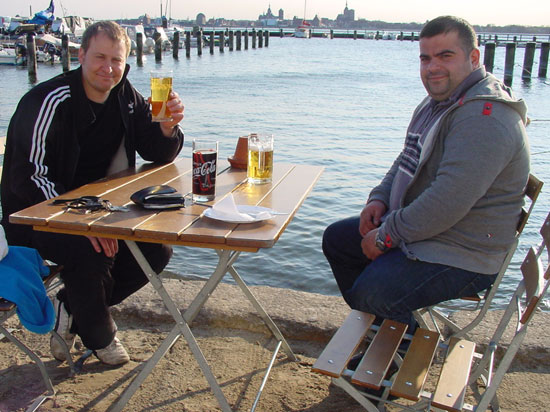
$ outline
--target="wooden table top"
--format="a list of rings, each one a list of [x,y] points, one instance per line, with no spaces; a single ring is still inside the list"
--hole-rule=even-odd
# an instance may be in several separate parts
[[[77,210],[68,210],[62,205],[52,205],[53,198],[10,215],[10,222],[31,225],[37,230],[131,240],[210,248],[249,251],[272,247],[286,228],[322,173],[323,167],[275,163],[274,167],[273,182],[269,184],[251,185],[246,182],[246,170],[231,168],[226,161],[219,161],[215,200],[208,204],[214,204],[232,192],[236,203],[268,207],[289,215],[278,215],[266,221],[242,224],[227,223],[204,217],[205,206],[195,205],[175,210],[154,211],[144,209],[130,201],[130,195],[140,189],[157,184],[168,184],[183,194],[191,192],[192,185],[191,170],[191,159],[185,158],[160,166],[146,164],[136,170],[129,169],[63,194],[59,198],[75,198],[86,195],[99,196],[117,206],[127,205],[130,212],[109,212],[104,210],[88,213]]]

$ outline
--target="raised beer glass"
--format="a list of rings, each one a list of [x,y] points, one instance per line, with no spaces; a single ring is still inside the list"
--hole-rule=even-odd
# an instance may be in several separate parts
[[[171,113],[166,104],[169,99],[169,96],[172,89],[173,74],[171,70],[153,70],[151,73],[151,97],[152,119],[155,122],[171,121]]]
[[[273,173],[273,152],[274,142],[272,134],[250,134],[248,142],[248,159],[247,174],[248,182],[254,184],[262,184],[271,182]]]
[[[206,202],[215,199],[215,187],[217,170],[218,141],[199,139],[193,139],[192,157],[193,167],[192,179],[193,193],[193,202]]]

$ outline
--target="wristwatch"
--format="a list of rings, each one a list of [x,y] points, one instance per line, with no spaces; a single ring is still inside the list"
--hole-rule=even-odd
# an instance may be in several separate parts
[[[387,234],[385,239],[382,239],[380,231],[378,231],[376,236],[375,243],[376,247],[381,251],[384,252],[388,251],[391,248],[392,244],[391,238],[389,234]]]

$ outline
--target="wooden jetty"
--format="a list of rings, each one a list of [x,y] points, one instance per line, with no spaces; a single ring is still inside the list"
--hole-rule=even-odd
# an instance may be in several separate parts
[[[252,49],[268,47],[270,37],[291,37],[295,33],[293,28],[280,29],[260,28],[229,30],[229,28],[209,30],[202,28],[198,30],[175,32],[172,44],[172,58],[179,59],[179,47],[185,47],[186,58],[191,58],[192,41],[198,56],[202,55],[203,45],[209,48],[210,54],[214,54],[215,46],[219,48],[219,53],[224,53],[226,49],[230,52],[247,50],[250,44]],[[511,85],[515,63],[515,52],[517,48],[525,48],[522,79],[527,81],[532,77],[535,50],[540,49],[538,77],[546,78],[548,69],[550,35],[504,34],[497,34],[479,33],[478,38],[478,44],[484,48],[484,64],[489,72],[493,72],[495,51],[497,47],[505,47],[506,51],[504,78],[504,83]],[[404,41],[417,41],[419,37],[419,32],[352,30],[342,30],[312,29],[311,37],[335,39],[340,38],[357,40],[362,39],[381,41],[389,40]],[[62,43],[62,55],[63,71],[70,70],[70,62],[67,36],[63,36]],[[27,63],[30,81],[36,81],[36,57],[34,53],[28,53],[28,59]],[[136,53],[138,66],[144,65],[142,60],[144,43],[143,35],[138,32],[136,40],[137,48]],[[156,61],[161,61],[164,57],[160,36],[156,36],[154,52]],[[27,50],[35,50],[33,34],[29,33],[27,37]],[[180,34],[185,40],[180,44]]]

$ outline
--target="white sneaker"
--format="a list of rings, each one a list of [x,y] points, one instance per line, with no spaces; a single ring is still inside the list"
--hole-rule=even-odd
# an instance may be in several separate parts
[[[99,360],[104,363],[112,366],[121,365],[129,362],[130,358],[127,352],[116,336],[111,343],[106,347],[102,349],[96,350],[95,353]]]
[[[72,315],[69,315],[63,303],[56,296],[52,301],[56,315],[56,321],[54,329],[63,339],[65,342],[69,351],[74,347],[76,335],[71,333],[70,329],[73,320]],[[51,336],[50,339],[50,346],[51,352],[55,359],[62,361],[66,361],[66,353],[62,345],[58,340]]]

